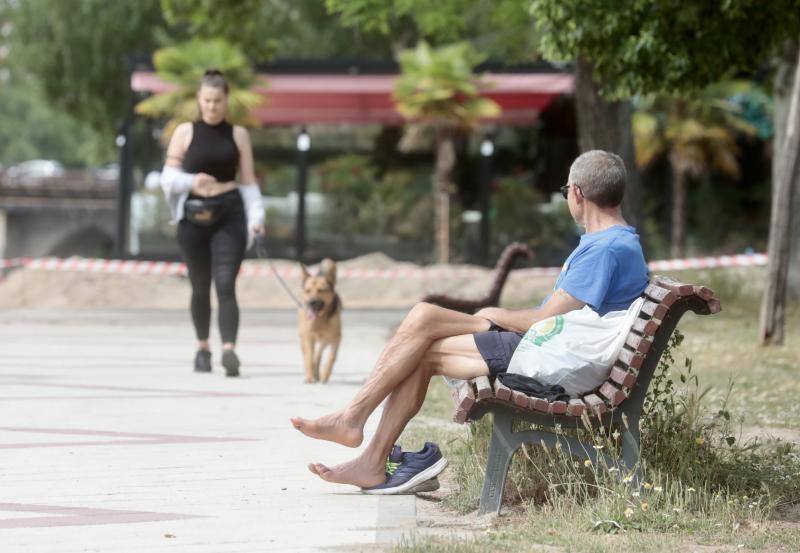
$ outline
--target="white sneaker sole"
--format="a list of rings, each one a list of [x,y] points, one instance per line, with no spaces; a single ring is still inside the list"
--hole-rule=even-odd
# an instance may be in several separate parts
[[[440,488],[440,483],[437,477],[435,477],[426,481],[425,481],[410,489],[405,493],[409,494],[426,493],[435,491]]]
[[[439,475],[446,468],[448,461],[443,457],[430,467],[422,471],[404,483],[392,488],[372,489],[362,490],[362,493],[372,495],[393,495],[407,493],[414,488],[423,483]]]

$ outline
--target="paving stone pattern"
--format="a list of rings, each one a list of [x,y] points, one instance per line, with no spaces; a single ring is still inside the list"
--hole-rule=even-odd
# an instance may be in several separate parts
[[[347,311],[344,317],[344,340],[330,385],[304,385],[294,312],[285,311],[243,311],[239,347],[243,376],[237,380],[224,378],[217,349],[213,374],[191,373],[194,345],[187,312],[179,311],[0,311],[0,552],[155,552],[374,551],[375,544],[395,541],[415,524],[414,497],[377,498],[323,482],[304,468],[309,461],[341,462],[354,456],[355,451],[334,444],[306,439],[287,422],[290,415],[318,416],[343,405],[357,390],[386,340],[389,330],[402,318],[402,311]],[[377,412],[368,425],[368,440],[379,417]]]

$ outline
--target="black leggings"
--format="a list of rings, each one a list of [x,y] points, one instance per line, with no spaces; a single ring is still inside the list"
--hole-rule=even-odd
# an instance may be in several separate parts
[[[247,237],[246,218],[243,202],[237,189],[225,194],[235,195],[222,218],[211,226],[200,226],[183,219],[178,226],[177,238],[183,259],[187,266],[192,289],[190,308],[192,318],[198,340],[208,340],[211,314],[210,295],[211,280],[214,280],[219,306],[218,321],[222,343],[236,343],[239,322],[239,310],[235,293],[235,283],[246,249]]]

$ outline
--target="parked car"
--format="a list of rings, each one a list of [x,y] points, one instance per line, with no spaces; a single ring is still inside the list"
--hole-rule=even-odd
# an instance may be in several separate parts
[[[66,174],[63,166],[60,162],[53,160],[29,160],[10,167],[7,172],[6,176],[11,181],[21,181],[29,179],[33,179],[62,177]]]

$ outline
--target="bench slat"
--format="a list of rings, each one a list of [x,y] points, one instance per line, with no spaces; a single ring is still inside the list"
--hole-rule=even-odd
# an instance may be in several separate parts
[[[642,305],[641,312],[645,313],[655,318],[663,320],[669,309],[668,307],[660,303],[650,300],[646,300]]]
[[[457,407],[454,417],[455,422],[463,423],[467,420],[469,412],[475,402],[475,396],[470,382],[466,382],[454,391],[454,395]]]
[[[599,417],[607,411],[607,408],[604,401],[601,398],[594,394],[590,394],[583,397],[584,402],[587,406],[589,411]]]
[[[529,397],[525,394],[521,392],[515,390],[511,390],[511,394],[512,402],[517,406],[524,409],[529,409]]]
[[[632,330],[640,333],[646,336],[654,336],[661,324],[656,320],[637,317],[632,326]]]
[[[618,405],[627,398],[626,394],[621,390],[615,387],[614,385],[607,381],[600,387],[599,392],[602,396],[608,399],[612,406],[616,407]]]
[[[710,289],[704,286],[694,286],[693,289],[695,295],[699,297],[705,301],[708,301],[714,298],[714,292]]]
[[[648,340],[645,339],[634,332],[630,332],[626,338],[626,342],[625,343],[629,346],[635,351],[642,352],[640,353],[645,354],[651,349],[652,343]]]
[[[474,383],[477,390],[477,400],[480,401],[489,398],[493,397],[492,386],[487,376],[481,376],[474,379]]]
[[[650,298],[654,301],[669,306],[670,306],[676,302],[679,296],[675,293],[654,283],[647,286],[645,292],[646,296]]]
[[[624,347],[620,351],[618,356],[618,360],[631,368],[638,369],[642,367],[644,361],[644,357],[636,354],[632,351]]]
[[[499,378],[496,378],[494,382],[494,387],[495,397],[500,400],[509,401],[511,397],[511,389],[506,386],[501,382]]]
[[[613,367],[608,379],[626,388],[632,388],[636,381],[637,375],[631,372],[616,366]]]
[[[547,400],[542,398],[530,397],[530,406],[533,410],[544,413],[548,413],[550,409],[550,404]]]
[[[584,403],[581,399],[570,399],[568,403],[567,412],[568,416],[581,416],[587,406]]]
[[[694,294],[694,287],[690,284],[685,284],[666,276],[657,276],[653,281],[660,286],[676,293],[680,297],[688,296]]]

